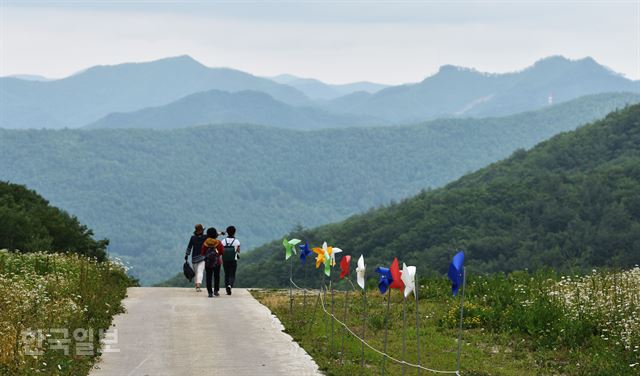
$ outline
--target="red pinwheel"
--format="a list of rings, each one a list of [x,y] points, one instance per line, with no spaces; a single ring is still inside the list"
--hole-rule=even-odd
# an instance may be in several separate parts
[[[404,289],[404,284],[401,278],[401,274],[399,268],[399,264],[397,258],[394,258],[394,259],[390,267],[390,272],[392,276],[393,279],[389,287],[393,289]]]
[[[340,264],[341,271],[340,275],[340,279],[342,279],[350,274],[350,263],[351,257],[350,255],[346,255],[342,257]]]

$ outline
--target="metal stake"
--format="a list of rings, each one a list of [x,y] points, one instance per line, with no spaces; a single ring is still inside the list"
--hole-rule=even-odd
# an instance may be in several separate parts
[[[364,368],[365,362],[365,357],[364,353],[365,345],[365,340],[366,318],[366,312],[367,308],[366,293],[366,284],[363,290],[363,310],[362,331],[361,353],[362,357],[361,368]]]
[[[384,345],[384,351],[383,351],[385,355],[383,355],[381,374],[384,376],[385,372],[386,354],[387,350],[388,330],[389,322],[390,300],[391,289],[389,286],[388,290],[387,311],[386,309],[385,324]]]
[[[457,365],[457,370],[459,375],[461,363],[461,354],[462,338],[463,322],[464,300],[465,295],[466,275],[466,271],[467,270],[463,269],[463,281],[462,292],[460,312],[460,321],[458,338],[458,342]]]
[[[345,294],[344,307],[344,324],[348,326],[348,308],[349,290],[347,289]],[[346,327],[343,331],[341,347],[341,363],[343,363],[344,356],[345,338],[347,332]]]
[[[331,330],[330,343],[331,341],[330,348],[330,354],[332,354],[333,356],[334,350],[334,320],[335,316],[334,315],[334,288],[333,288],[331,280],[330,279],[331,299]]]
[[[419,295],[419,286],[420,286],[418,282],[417,274],[416,272],[415,278],[414,276],[416,283],[416,290],[414,291],[415,295],[416,311],[416,325],[417,347],[417,363],[420,367],[421,364],[420,357],[420,332],[419,327],[420,329],[419,312],[419,303],[418,299]],[[420,376],[421,372],[421,368],[418,368],[418,376]]]
[[[403,302],[403,323],[402,344],[402,359],[403,363],[405,360],[406,350],[406,305],[407,301],[406,297],[404,297]],[[405,374],[405,363],[402,364],[402,375],[404,376]]]

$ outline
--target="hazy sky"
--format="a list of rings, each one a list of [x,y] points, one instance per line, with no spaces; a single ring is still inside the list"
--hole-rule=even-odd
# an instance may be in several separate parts
[[[521,69],[546,56],[560,54],[570,58],[593,57],[599,62],[633,79],[640,79],[640,0],[614,1],[414,1],[372,2],[350,1],[93,1],[0,1],[0,76],[15,74],[37,74],[49,77],[63,77],[93,65],[152,60],[169,56],[188,54],[208,66],[233,68],[264,76],[288,73],[335,83],[365,80],[387,83],[416,82],[435,72],[443,63],[466,66],[489,72],[503,72]]]

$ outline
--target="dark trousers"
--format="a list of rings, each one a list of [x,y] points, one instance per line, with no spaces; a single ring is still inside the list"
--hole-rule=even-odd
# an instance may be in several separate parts
[[[205,267],[206,273],[206,287],[209,294],[211,294],[214,292],[218,292],[220,288],[220,266],[219,264],[210,269]],[[213,278],[213,282],[214,286],[212,291],[212,276]]]
[[[224,283],[225,287],[229,286],[233,287],[234,285],[236,273],[237,266],[237,262],[238,261],[235,260],[231,261],[225,261],[223,262],[224,274]]]

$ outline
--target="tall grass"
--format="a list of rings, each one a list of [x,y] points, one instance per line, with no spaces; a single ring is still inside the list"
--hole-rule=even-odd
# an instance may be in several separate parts
[[[597,271],[581,276],[562,276],[552,271],[501,273],[489,275],[469,275],[466,291],[462,365],[462,374],[481,375],[527,375],[550,374],[579,375],[640,375],[640,267],[625,271]],[[360,343],[354,338],[348,339],[345,354],[335,351],[340,345],[341,331],[337,329],[332,350],[326,316],[319,310],[311,326],[314,297],[307,297],[307,305],[303,306],[301,296],[296,293],[293,315],[289,311],[288,296],[274,291],[253,293],[280,318],[286,329],[317,360],[321,367],[331,375],[376,374],[380,372],[381,356],[366,350],[366,368],[360,369]],[[460,301],[452,297],[449,282],[444,278],[421,278],[419,285],[422,365],[447,370],[455,369],[456,342]],[[368,290],[367,321],[362,321],[362,293],[352,294],[347,309],[350,327],[357,333],[366,324],[367,340],[382,350],[386,315],[386,297],[373,290]],[[397,357],[401,356],[402,300],[399,293],[394,290],[389,318],[389,355]],[[407,359],[413,361],[417,358],[415,316],[415,304],[408,304]],[[336,292],[335,306],[339,318],[343,315],[345,292]],[[386,361],[387,374],[401,374],[401,367]],[[416,369],[406,368],[406,375],[417,374]]]
[[[94,335],[91,341],[95,350],[99,349],[98,330],[108,328],[114,315],[122,311],[121,300],[125,297],[127,287],[135,283],[127,275],[123,265],[112,261],[102,262],[72,254],[52,254],[38,253],[23,254],[1,251],[0,259],[0,375],[84,375],[88,373],[96,356],[77,355],[76,342],[72,338],[75,329],[92,330]],[[51,329],[63,329],[68,331],[69,345],[69,354],[65,356],[64,351],[54,349],[57,339],[63,339],[62,333],[52,334]],[[38,330],[42,331],[44,341],[32,341],[26,335],[31,332],[35,338]],[[34,351],[43,355],[33,356]],[[77,332],[79,337],[83,332]]]

